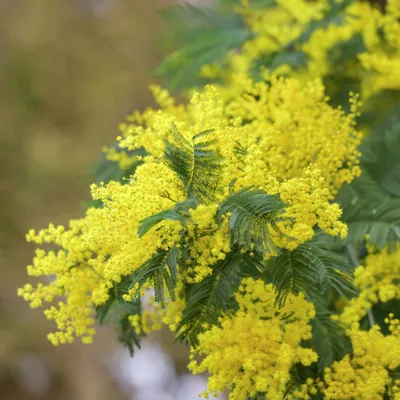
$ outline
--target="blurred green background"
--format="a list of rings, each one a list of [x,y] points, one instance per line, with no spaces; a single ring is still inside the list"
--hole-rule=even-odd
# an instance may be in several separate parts
[[[147,86],[152,81],[151,72],[161,58],[159,43],[165,29],[158,11],[169,2],[158,0],[0,0],[0,310],[0,400],[27,399],[63,399],[86,400],[151,398],[138,395],[129,380],[116,379],[121,363],[130,363],[114,340],[114,328],[101,328],[92,347],[78,343],[55,348],[46,340],[46,335],[53,327],[44,317],[41,310],[30,310],[27,304],[16,296],[16,289],[27,281],[25,266],[31,261],[34,247],[25,243],[27,229],[46,227],[48,223],[63,224],[72,218],[79,218],[83,212],[82,202],[88,199],[88,185],[91,181],[90,171],[103,145],[111,143],[118,134],[117,127],[128,112],[153,105]],[[186,355],[167,338],[167,343],[174,356],[164,355],[167,364],[183,369]],[[154,399],[196,398],[188,395],[177,395],[177,388],[170,388],[172,382],[177,385],[177,372],[167,372],[168,395],[153,394]],[[156,371],[150,363],[153,376]]]

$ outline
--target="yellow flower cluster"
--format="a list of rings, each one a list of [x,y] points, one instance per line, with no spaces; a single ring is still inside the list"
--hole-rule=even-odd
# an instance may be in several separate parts
[[[103,151],[106,155],[106,159],[113,162],[118,162],[119,167],[121,170],[125,170],[129,169],[132,165],[142,160],[144,156],[130,156],[127,151],[118,151],[114,148],[110,148],[106,146],[103,149]]]
[[[373,324],[370,330],[366,331],[360,329],[360,320],[371,312],[373,305],[379,302],[386,302],[400,299],[400,291],[398,284],[400,273],[400,250],[390,251],[386,247],[383,251],[375,252],[372,247],[368,246],[369,254],[366,258],[364,266],[356,267],[354,284],[359,291],[359,295],[348,302],[341,314],[333,316],[346,328],[347,334],[351,340],[353,351],[341,360],[333,363],[332,367],[325,369],[324,381],[317,384],[318,388],[324,395],[325,399],[364,399],[378,400],[383,398],[400,399],[400,380],[393,378],[393,373],[400,365],[400,322],[391,312],[384,322],[388,325],[389,335],[384,335],[377,324],[372,320],[368,321]],[[305,393],[310,393],[310,388],[306,388]]]
[[[216,213],[218,204],[213,203],[210,205],[200,205],[195,209],[191,211],[191,218],[188,225],[188,232],[187,241],[194,239],[193,244],[189,249],[191,258],[195,261],[194,265],[188,267],[188,282],[199,282],[212,272],[212,266],[220,260],[224,260],[231,248],[230,243],[230,237],[228,225],[228,219],[225,217],[223,223],[219,226],[216,221]]]
[[[172,201],[158,194],[168,187],[172,196],[179,200],[183,198],[176,177],[165,165],[150,159],[137,169],[134,180],[129,184],[123,185],[112,181],[108,185],[92,186],[93,199],[102,199],[104,207],[99,209],[93,208],[88,209],[85,218],[71,222],[68,230],[50,225],[48,229],[41,230],[37,233],[33,230],[27,235],[27,239],[36,243],[53,243],[62,249],[55,251],[37,250],[32,266],[28,266],[28,274],[34,276],[55,276],[46,286],[40,282],[36,288],[29,284],[19,290],[19,295],[24,297],[34,307],[42,307],[44,302],[52,304],[45,313],[48,319],[56,320],[58,331],[48,337],[55,344],[72,342],[75,337],[82,337],[83,341],[88,342],[95,332],[93,328],[93,307],[105,303],[109,297],[109,289],[123,277],[131,273],[146,261],[160,249],[168,249],[179,241],[181,227],[179,223],[172,221],[164,221],[156,232],[151,230],[142,240],[138,237],[137,230],[141,220],[158,212],[171,207]]]
[[[315,30],[309,39],[301,48],[309,58],[307,69],[301,72],[306,78],[315,77],[322,77],[336,74],[342,78],[357,78],[363,80],[367,75],[360,66],[359,61],[356,57],[350,57],[343,66],[343,62],[338,64],[332,62],[332,56],[340,52],[340,44],[347,41],[353,40],[350,50],[357,49],[357,39],[365,45],[367,50],[376,40],[383,16],[377,8],[366,2],[354,1],[344,11],[343,16],[344,22],[339,24],[331,23],[326,27],[322,27]]]
[[[364,90],[369,94],[375,93],[381,90],[389,89],[400,90],[400,84],[400,4],[399,0],[387,0],[386,13],[379,13],[375,10],[376,16],[373,21],[368,15],[368,24],[364,29],[364,39],[366,43],[367,51],[359,56],[361,64],[368,73],[364,83]]]
[[[391,394],[390,398],[395,399],[400,398],[399,387],[400,380],[395,380],[390,376],[390,372],[396,370],[400,365],[400,341],[398,336],[390,335],[384,337],[377,325],[368,331],[353,330],[350,334],[353,348],[353,356],[347,354],[342,360],[333,363],[332,367],[326,369],[324,376],[325,383],[322,390],[325,399],[339,400],[348,399],[358,399],[379,400],[384,398],[384,394]]]
[[[239,308],[233,316],[228,315],[220,319],[220,326],[214,326],[209,330],[199,335],[199,344],[196,348],[192,348],[192,360],[188,367],[195,373],[207,372],[211,375],[208,381],[208,389],[203,394],[207,398],[209,394],[215,395],[227,388],[231,390],[229,400],[241,400],[249,397],[253,397],[259,392],[266,392],[271,400],[283,400],[287,384],[290,379],[290,369],[297,363],[309,365],[317,360],[317,354],[312,350],[301,346],[301,341],[311,338],[311,327],[308,322],[316,315],[313,305],[305,300],[303,295],[289,295],[285,304],[280,310],[276,309],[275,304],[276,294],[273,286],[258,280],[249,279],[244,280],[236,296]],[[196,353],[205,357],[199,362],[193,359]]]
[[[398,0],[388,0],[386,9],[384,12],[370,3],[359,1],[354,2],[347,7],[344,14],[345,24],[330,24],[327,29],[319,29],[314,32],[309,41],[302,49],[311,57],[307,71],[312,72],[312,76],[324,76],[334,72],[338,67],[329,61],[329,52],[342,41],[360,38],[365,47],[356,58],[350,60],[346,66],[347,70],[340,71],[341,75],[360,79],[362,96],[366,98],[382,90],[389,89],[400,90],[400,36],[399,5]]]
[[[220,180],[220,188],[217,199],[222,200],[227,193],[230,182],[235,177],[233,189],[238,190],[252,186],[272,194],[280,193],[283,201],[288,202],[287,215],[294,218],[295,223],[281,228],[295,240],[287,240],[283,236],[276,239],[279,246],[292,249],[312,237],[314,225],[318,225],[329,234],[345,236],[347,231],[345,225],[339,222],[341,212],[337,205],[328,203],[340,187],[360,174],[358,163],[359,153],[357,149],[362,136],[354,128],[354,118],[357,114],[358,99],[353,99],[352,114],[347,115],[339,109],[335,109],[328,105],[323,86],[318,79],[303,85],[294,79],[273,79],[269,82],[252,83],[249,79],[240,86],[240,94],[225,103],[221,91],[211,86],[206,87],[203,93],[195,94],[189,105],[176,107],[170,103],[161,111],[153,112],[147,111],[135,120],[143,124],[125,124],[120,146],[133,150],[143,145],[152,153],[158,154],[164,147],[165,139],[170,136],[172,122],[189,141],[197,133],[210,129],[214,131],[211,135],[224,159]],[[211,231],[217,204],[209,207],[203,218],[209,217],[208,222]],[[224,250],[219,257],[228,249],[228,243],[222,239],[219,229],[220,247]],[[203,235],[202,242],[211,240]]]
[[[178,298],[174,301],[167,301],[166,307],[164,308],[158,303],[156,303],[154,297],[151,297],[150,301],[147,307],[142,311],[141,315],[138,314],[127,317],[138,335],[145,334],[160,330],[165,324],[173,332],[176,330],[177,326],[181,320],[182,314],[185,307],[185,302],[182,298]]]
[[[277,223],[283,235],[274,232],[271,236],[278,247],[292,249],[312,238],[314,226],[318,226],[328,234],[344,237],[347,231],[345,225],[340,221],[341,209],[330,201],[341,185],[359,174],[357,146],[361,138],[354,126],[354,113],[349,115],[328,105],[321,82],[317,80],[304,85],[295,80],[281,78],[258,84],[247,83],[240,96],[226,103],[216,87],[209,86],[201,93],[195,93],[188,105],[176,105],[167,92],[157,87],[152,88],[161,109],[157,111],[148,110],[141,114],[135,113],[127,124],[122,126],[121,146],[129,151],[144,147],[147,153],[129,181],[123,185],[114,181],[91,187],[92,198],[102,202],[103,208],[90,208],[83,219],[71,221],[69,229],[50,225],[48,229],[28,233],[28,240],[38,243],[53,243],[61,249],[54,251],[38,250],[28,273],[34,276],[55,276],[49,284],[27,285],[18,292],[35,308],[50,303],[45,315],[56,322],[58,331],[49,337],[54,344],[70,342],[77,336],[88,342],[94,334],[92,308],[103,304],[109,299],[109,290],[124,277],[131,274],[158,252],[180,246],[183,228],[190,255],[185,275],[179,279],[189,282],[199,282],[212,272],[214,263],[224,259],[231,248],[227,214],[218,225],[216,215],[218,205],[231,192],[252,186],[271,194],[279,194],[286,205],[286,221]],[[164,220],[140,238],[138,228],[144,219],[172,207],[187,198],[187,189],[177,175],[164,161],[165,141],[172,141],[173,125],[190,144],[199,132],[210,131],[204,136],[210,145],[209,151],[219,153],[222,159],[214,201],[205,201],[190,212],[186,226],[175,220]],[[193,158],[191,167],[193,175],[196,166]]]
[[[355,271],[355,275],[354,284],[359,291],[359,295],[349,301],[338,318],[345,327],[353,327],[358,326],[359,321],[366,316],[369,309],[375,304],[379,302],[386,302],[400,299],[400,288],[398,284],[400,273],[400,249],[391,252],[388,248],[375,253],[369,245],[370,254],[366,257],[365,266],[359,266]]]
[[[242,93],[230,101],[227,107],[229,113],[247,123],[241,136],[237,139],[247,151],[241,159],[244,171],[239,178],[239,182],[245,179],[241,186],[260,184],[266,179],[260,179],[262,175],[271,175],[280,181],[293,178],[301,178],[305,168],[313,164],[314,168],[320,170],[326,186],[334,196],[343,183],[349,182],[361,173],[358,164],[359,155],[357,148],[361,139],[360,133],[356,131],[354,119],[357,114],[358,102],[356,98],[352,99],[353,106],[352,113],[347,115],[339,109],[335,109],[328,105],[321,80],[312,80],[304,84],[294,79],[278,79],[272,78],[271,82],[260,82],[253,84],[249,81],[242,88]],[[254,171],[253,163],[257,165],[258,170]]]
[[[354,326],[348,333],[353,348],[352,352],[347,354],[339,361],[335,361],[330,367],[325,369],[323,379],[316,379],[308,378],[305,383],[296,388],[287,398],[291,400],[311,400],[315,394],[327,400],[356,400],[360,399],[377,400],[385,398],[396,400],[400,399],[400,379],[396,378],[395,372],[400,365],[400,321],[394,318],[392,313],[384,320],[389,326],[390,335],[385,336],[376,324],[368,331],[363,331]]]
[[[273,55],[281,51],[288,44],[299,37],[307,24],[313,20],[321,19],[329,5],[327,0],[320,0],[311,2],[302,0],[280,0],[273,2],[276,3],[266,8],[257,8],[252,6],[252,1],[242,0],[242,5],[236,8],[237,12],[242,15],[253,33],[252,38],[245,42],[241,50],[227,55],[229,68],[225,69],[220,68],[216,65],[204,65],[201,71],[202,77],[210,78],[221,77],[229,83],[227,90],[230,92],[235,92],[235,84],[248,78],[252,66],[252,62],[263,57]],[[285,65],[277,69],[285,73],[288,70]]]
[[[228,68],[224,69],[215,65],[204,65],[200,73],[205,78],[222,78],[227,84],[226,92],[235,95],[237,91],[235,87],[238,83],[246,80],[258,59],[272,59],[278,54],[286,51],[288,46],[292,46],[293,56],[282,58],[272,71],[273,75],[290,75],[304,82],[316,78],[331,77],[338,79],[355,79],[360,81],[363,99],[367,99],[373,94],[386,89],[400,89],[400,35],[399,0],[388,0],[385,12],[371,2],[356,0],[352,2],[334,18],[334,22],[323,24],[315,29],[307,40],[301,41],[295,46],[291,45],[308,29],[310,23],[317,23],[331,11],[332,3],[336,7],[340,6],[341,1],[331,2],[324,0],[309,1],[299,0],[280,0],[265,8],[252,7],[252,1],[243,1],[241,6],[235,10],[244,17],[252,33],[252,38],[245,42],[239,52],[235,52],[227,55]],[[305,63],[294,67],[290,63],[299,54],[295,52],[303,52]],[[341,57],[340,52],[353,51],[359,49],[357,54],[346,56],[340,62],[334,57]],[[267,76],[272,73],[264,68],[262,75]],[[339,47],[347,42],[349,49]]]

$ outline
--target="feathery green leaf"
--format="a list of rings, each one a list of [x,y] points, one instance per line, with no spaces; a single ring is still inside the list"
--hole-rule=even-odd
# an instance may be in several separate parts
[[[185,225],[190,215],[189,213],[190,209],[194,209],[198,204],[197,199],[193,198],[189,198],[184,201],[175,204],[175,206],[171,209],[162,211],[143,220],[138,228],[138,236],[141,237],[151,229],[159,223],[164,220],[171,220],[178,221]]]
[[[217,217],[220,221],[223,215],[230,212],[229,221],[229,225],[232,243],[249,248],[263,254],[270,253],[276,250],[273,242],[270,236],[270,226],[276,230],[276,222],[280,220],[284,210],[284,205],[280,200],[278,195],[270,195],[260,190],[256,190],[251,188],[247,188],[231,195],[222,202],[218,208]]]
[[[341,206],[343,211],[343,221],[347,223],[349,231],[346,241],[358,245],[363,244],[368,234],[368,241],[379,249],[399,241],[400,239],[400,199],[392,197],[380,187],[377,182],[372,179],[365,170],[361,177],[357,178],[349,185],[344,185],[338,195],[337,200]]]
[[[271,262],[270,277],[271,282],[276,286],[278,294],[277,299],[277,304],[283,304],[286,298],[289,293],[305,293],[308,299],[312,300],[320,296],[321,292],[328,292],[333,289],[342,295],[346,297],[355,292],[352,283],[353,270],[347,259],[344,255],[333,250],[333,243],[332,238],[321,232],[317,232],[313,239],[299,246],[293,251],[286,249],[280,249],[278,256],[273,258]]]
[[[344,331],[331,317],[333,313],[328,310],[319,302],[316,307],[316,317],[311,321],[312,329],[312,338],[310,341],[315,349],[319,356],[318,361],[318,369],[319,373],[323,373],[324,369],[330,366],[335,361],[340,359],[352,348],[349,340],[346,336]]]
[[[163,249],[157,253],[140,267],[140,268],[131,275],[131,281],[130,288],[137,288],[135,298],[140,298],[140,290],[149,280],[152,281],[155,291],[155,300],[164,306],[164,283],[172,300],[175,300],[175,289],[177,281],[177,272],[176,265],[181,253],[178,248],[173,247],[167,251]]]
[[[192,137],[192,142],[187,141],[174,125],[172,125],[172,141],[166,141],[165,158],[168,165],[179,177],[189,198],[196,197],[202,202],[208,201],[213,199],[218,186],[220,174],[222,159],[218,151],[212,147],[214,141],[210,140],[205,140],[209,134],[214,131],[210,129],[199,133]]]
[[[110,290],[110,297],[107,302],[97,307],[95,311],[96,317],[100,324],[117,324],[118,341],[129,349],[130,354],[133,355],[135,346],[140,349],[140,341],[144,334],[137,334],[129,321],[129,316],[136,315],[141,315],[141,304],[140,297],[131,302],[123,300],[122,296],[128,293],[130,283],[129,278],[126,277],[119,283],[115,287]]]
[[[204,328],[204,323],[209,323],[213,324],[217,323],[219,315],[224,312],[232,311],[236,308],[233,296],[239,285],[242,278],[248,276],[260,276],[264,268],[261,257],[241,253],[239,248],[235,248],[226,256],[225,260],[220,261],[213,266],[213,273],[198,283],[189,285],[187,291],[187,304],[178,328],[177,340],[187,342],[194,346],[197,342],[197,336]]]

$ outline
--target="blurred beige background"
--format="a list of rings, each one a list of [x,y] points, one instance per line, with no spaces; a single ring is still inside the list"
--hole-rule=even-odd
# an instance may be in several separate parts
[[[166,6],[167,0],[0,0],[0,295],[0,400],[38,399],[67,400],[148,399],[136,393],[132,382],[138,375],[131,368],[143,370],[140,366],[132,366],[115,342],[113,328],[101,328],[93,346],[77,344],[55,348],[47,342],[46,333],[52,328],[40,310],[30,310],[27,304],[16,296],[16,289],[27,281],[25,267],[31,260],[34,247],[25,243],[25,234],[29,228],[43,228],[50,222],[62,224],[83,214],[82,201],[88,199],[89,172],[102,146],[111,143],[118,134],[117,125],[132,109],[141,109],[152,104],[147,86],[151,80],[151,71],[161,58],[159,43],[165,28],[159,13],[160,7]],[[152,375],[165,375],[166,397],[154,393],[154,399],[196,398],[189,395],[178,395],[179,372],[184,370],[185,357],[179,347],[171,346],[172,341],[169,337],[166,342],[175,357],[164,354],[164,363],[175,370],[157,374],[154,364],[147,359],[147,365]],[[129,371],[124,382],[114,377],[123,374],[118,368],[126,364]],[[152,360],[157,347],[149,345]]]

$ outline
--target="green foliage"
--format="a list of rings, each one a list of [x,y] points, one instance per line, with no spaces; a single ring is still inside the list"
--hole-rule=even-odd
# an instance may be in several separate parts
[[[231,239],[233,244],[246,247],[261,254],[273,253],[276,249],[270,236],[269,225],[278,232],[277,222],[283,219],[281,216],[284,211],[284,205],[280,200],[278,195],[270,195],[260,190],[248,188],[233,194],[226,199],[220,204],[217,215],[217,217],[220,221],[223,215],[229,212],[229,226],[231,233]]]
[[[289,293],[298,293],[303,292],[309,300],[314,301],[320,297],[322,293],[328,293],[331,289],[347,297],[355,292],[352,283],[353,270],[343,253],[338,252],[333,248],[334,243],[331,237],[318,231],[313,239],[299,246],[294,250],[280,249],[278,256],[273,258],[270,263],[269,278],[276,287],[278,292],[277,301],[278,304],[283,304],[286,298]]]
[[[167,289],[172,300],[175,300],[175,289],[177,281],[177,261],[181,254],[178,248],[173,247],[167,251],[162,249],[142,265],[135,273],[131,275],[131,283],[130,288],[136,288],[136,298],[139,298],[142,287],[150,281],[155,291],[155,300],[164,306],[164,284]]]
[[[179,49],[167,56],[155,71],[155,75],[166,77],[166,86],[171,90],[181,90],[185,88],[197,86],[203,82],[199,75],[200,68],[205,64],[223,60],[229,50],[239,48],[250,36],[250,32],[245,26],[240,16],[233,12],[231,7],[190,4],[186,3],[171,6],[164,11],[164,16],[170,27],[171,36],[168,48],[174,47]]]
[[[180,223],[185,224],[190,215],[189,214],[190,209],[194,209],[198,205],[198,201],[194,198],[189,198],[184,201],[175,204],[175,205],[172,209],[163,211],[159,213],[149,217],[141,221],[141,224],[138,229],[138,234],[140,238],[147,232],[154,227],[163,220],[172,220],[182,222]]]
[[[127,302],[122,299],[123,295],[128,293],[130,285],[130,280],[126,278],[110,290],[110,296],[107,302],[96,308],[96,320],[99,321],[100,325],[109,324],[117,324],[118,341],[126,347],[133,356],[135,347],[140,348],[140,341],[143,334],[139,335],[136,333],[128,318],[130,316],[137,315],[141,315],[141,304],[140,297],[131,302]]]
[[[343,187],[339,194],[337,199],[343,210],[343,219],[348,225],[349,233],[346,239],[347,242],[359,245],[365,241],[366,235],[368,235],[368,241],[379,249],[383,248],[388,244],[399,241],[400,237],[400,199],[394,198],[390,196],[380,188],[380,187],[365,171],[362,176],[356,180],[350,185]]]
[[[387,118],[379,124],[364,141],[361,147],[362,155],[362,175],[350,184],[343,187],[336,198],[343,210],[343,220],[348,224],[349,230],[347,241],[358,245],[364,242],[366,235],[369,235],[368,241],[379,249],[399,241],[400,237],[400,166],[399,162],[400,146],[400,123],[397,117],[398,108],[394,108]]]
[[[221,166],[221,157],[216,149],[212,148],[214,140],[207,140],[207,135],[213,132],[213,130],[207,130],[194,135],[191,143],[183,137],[174,125],[172,125],[172,141],[166,141],[165,159],[169,167],[177,174],[181,181],[188,197],[195,197],[202,201],[213,200],[218,183]]]
[[[349,61],[354,61],[357,55],[362,53],[366,50],[363,38],[361,35],[356,35],[347,40],[342,41],[337,44],[331,49],[330,48],[329,54],[330,58],[335,65],[339,65]]]
[[[235,247],[225,258],[214,265],[212,274],[200,282],[188,285],[186,291],[186,296],[187,304],[178,328],[177,340],[189,343],[194,346],[197,342],[197,336],[205,328],[204,324],[216,324],[221,313],[226,312],[232,312],[235,308],[235,304],[233,296],[239,285],[242,278],[249,276],[260,276],[264,269],[261,257],[251,256],[247,253],[243,253],[239,247]]]
[[[330,366],[333,362],[342,358],[351,348],[350,342],[342,328],[331,318],[334,313],[330,311],[323,303],[321,298],[316,307],[316,316],[312,321],[312,338],[311,343],[319,355],[317,366],[319,374],[323,372],[325,368]]]
[[[377,128],[376,127],[366,139],[361,149],[363,156],[362,160],[364,168],[379,185],[384,190],[394,197],[400,197],[400,159],[399,155],[400,143],[400,105],[392,111],[384,122],[383,127],[381,123]]]
[[[131,356],[133,356],[134,352],[135,346],[140,349],[140,338],[145,335],[138,335],[135,331],[128,317],[135,314],[133,309],[130,314],[126,314],[120,321],[117,328],[117,339],[119,343],[120,343],[128,349]]]

